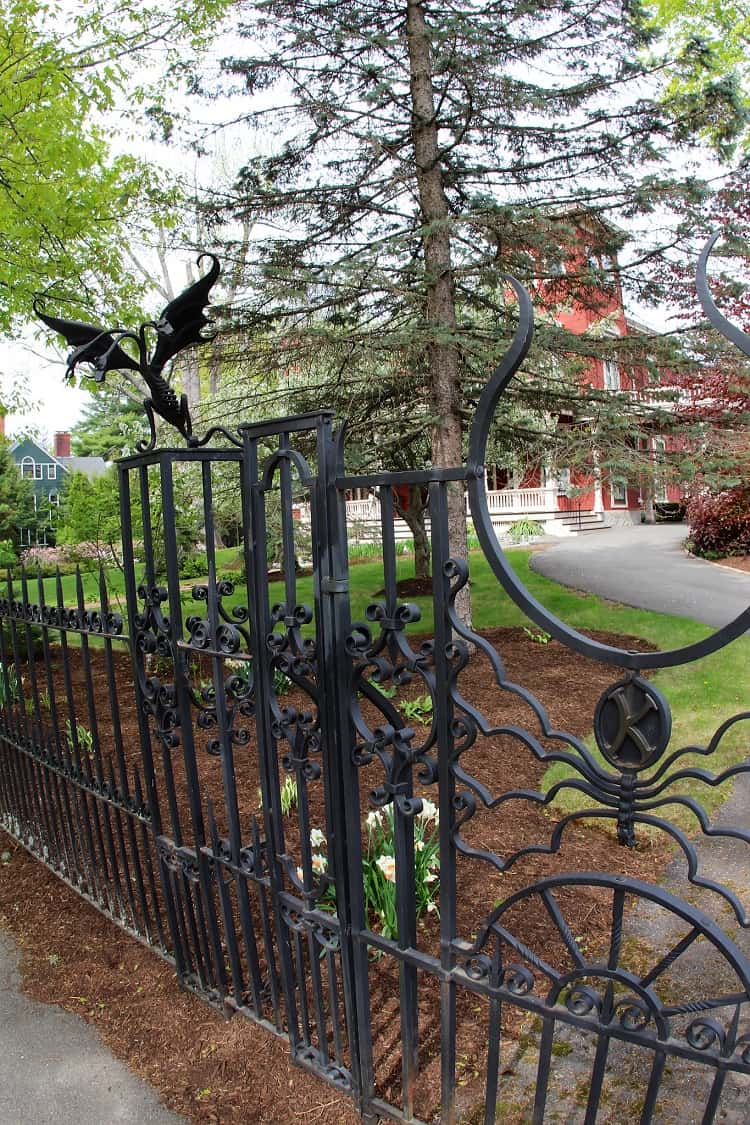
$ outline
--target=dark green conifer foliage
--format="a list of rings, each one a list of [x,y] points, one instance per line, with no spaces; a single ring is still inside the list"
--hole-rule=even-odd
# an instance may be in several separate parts
[[[257,224],[248,300],[237,311],[245,360],[271,373],[277,408],[279,383],[289,371],[307,373],[322,387],[321,397],[339,406],[374,378],[408,368],[421,386],[411,401],[423,402],[433,464],[459,464],[465,427],[474,398],[512,332],[515,313],[501,275],[511,271],[531,286],[538,304],[560,299],[593,302],[624,235],[610,223],[597,225],[585,266],[560,277],[582,216],[634,217],[664,206],[681,207],[688,227],[703,196],[700,184],[667,171],[663,159],[677,137],[686,146],[699,120],[676,122],[659,96],[658,77],[644,73],[648,37],[637,6],[601,0],[585,5],[565,1],[480,3],[407,0],[292,2],[261,0],[245,7],[247,54],[226,62],[248,91],[246,122],[259,130],[259,155],[248,159],[233,196],[214,200],[217,210],[251,216]],[[561,399],[579,411],[578,379],[550,367],[547,348],[552,341],[558,354],[595,355],[602,341],[570,341],[550,322],[541,324],[536,352],[508,400],[505,433],[512,444],[517,425],[526,430],[529,402],[539,416],[560,409]],[[376,463],[387,426],[408,427],[413,422],[396,401],[382,406],[368,458]],[[463,496],[455,493],[451,510],[453,548],[458,552],[463,534]]]

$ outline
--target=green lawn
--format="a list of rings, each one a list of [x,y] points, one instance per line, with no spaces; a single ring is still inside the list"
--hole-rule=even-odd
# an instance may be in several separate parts
[[[684,745],[705,744],[722,721],[750,705],[750,638],[742,638],[723,651],[684,667],[659,671],[653,678],[669,701],[673,714],[673,734],[670,750]],[[663,649],[681,647],[705,636],[712,630],[696,621],[626,607],[567,589],[531,571],[529,550],[517,549],[506,552],[511,564],[534,596],[559,617],[578,629],[611,631],[646,638]],[[474,626],[480,629],[529,623],[499,585],[481,552],[472,552],[470,559]],[[378,560],[359,563],[351,567],[352,618],[364,619],[365,610],[383,584],[382,563]],[[750,754],[747,723],[740,723],[729,733],[711,759],[697,758],[695,763],[716,773]],[[693,788],[709,811],[727,797],[729,785],[714,789],[697,784]],[[420,633],[433,631],[431,598],[416,598],[423,618],[411,631]],[[238,560],[237,548],[217,552],[219,568],[231,577]],[[116,568],[107,574],[113,604],[122,601],[123,577]],[[84,598],[87,603],[98,602],[98,579],[94,573],[84,575]],[[313,602],[312,577],[298,579],[298,602]],[[76,604],[75,575],[63,578],[63,592],[66,605]],[[226,607],[247,602],[245,587],[238,582],[233,596],[225,601]],[[408,556],[397,560],[398,578],[413,574],[413,560]],[[190,596],[189,587],[202,579],[188,580],[182,598],[186,614],[197,610]],[[545,777],[546,786],[565,776],[565,766],[553,766]],[[271,584],[271,600],[284,600],[283,584]],[[561,804],[569,800],[571,809],[580,804],[580,794],[562,795]],[[54,601],[54,580],[46,579],[44,596]],[[683,818],[676,806],[670,814]]]

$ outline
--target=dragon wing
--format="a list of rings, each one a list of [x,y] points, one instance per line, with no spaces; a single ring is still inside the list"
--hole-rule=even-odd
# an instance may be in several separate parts
[[[209,303],[209,293],[220,273],[219,261],[213,254],[199,256],[198,264],[207,256],[212,262],[210,270],[196,282],[189,286],[166,306],[155,326],[158,338],[149,366],[151,372],[158,374],[169,360],[186,346],[207,340],[200,332],[209,322],[203,311]]]
[[[63,336],[68,344],[75,349],[68,358],[68,366],[66,377],[72,375],[77,364],[81,362],[93,364],[96,368],[96,380],[101,381],[108,370],[125,369],[140,371],[140,363],[126,353],[115,341],[110,332],[98,326],[76,321],[72,321],[50,316],[42,312],[35,301],[34,309],[38,317],[53,331]]]

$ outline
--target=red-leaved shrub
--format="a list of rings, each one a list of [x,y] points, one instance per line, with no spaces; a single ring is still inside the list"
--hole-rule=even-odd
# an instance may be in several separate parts
[[[750,484],[744,484],[713,495],[700,495],[693,498],[687,505],[687,519],[690,526],[690,539],[693,552],[699,555],[733,555],[750,553]]]

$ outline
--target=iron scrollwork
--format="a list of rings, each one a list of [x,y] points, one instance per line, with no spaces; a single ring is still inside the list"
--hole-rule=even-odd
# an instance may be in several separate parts
[[[432,752],[437,736],[433,709],[427,736],[415,743],[416,731],[405,722],[397,707],[378,689],[378,685],[400,687],[410,683],[416,673],[421,679],[432,702],[435,692],[433,642],[427,641],[414,651],[404,635],[405,627],[420,620],[420,609],[415,603],[398,603],[390,612],[385,602],[373,602],[366,609],[367,622],[354,622],[346,642],[347,651],[354,661],[354,689],[351,697],[350,711],[357,737],[353,757],[356,765],[363,766],[378,758],[384,770],[384,781],[370,793],[370,803],[379,808],[394,802],[403,816],[413,819],[422,809],[422,798],[410,796],[412,767],[418,766],[418,779],[425,786],[437,781],[437,760]],[[359,701],[360,696],[375,707],[383,717],[382,723],[372,727],[366,720]],[[377,625],[379,632],[374,636],[371,625]]]

